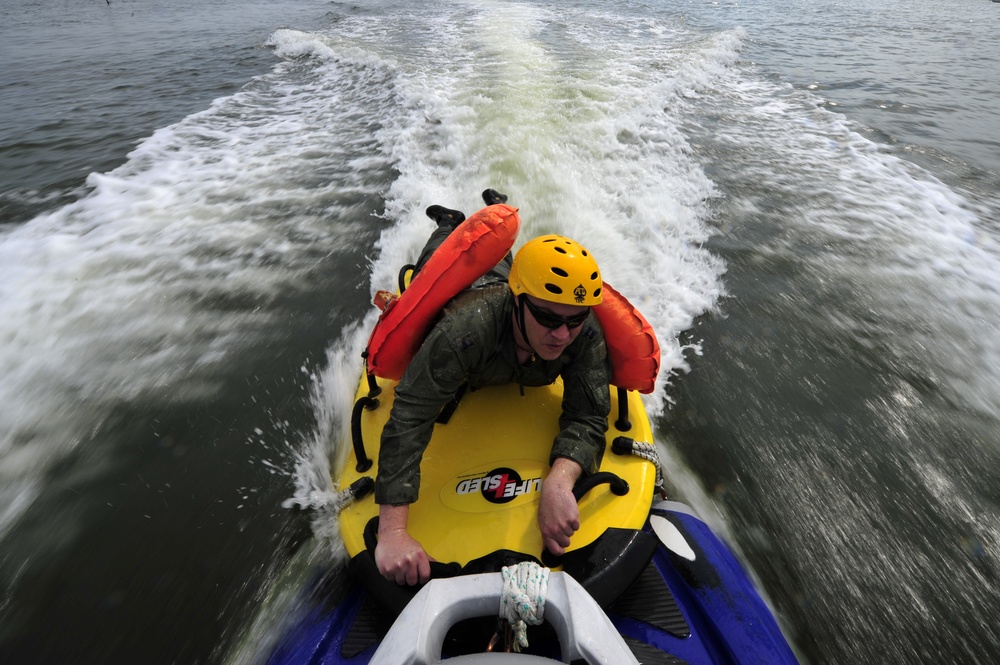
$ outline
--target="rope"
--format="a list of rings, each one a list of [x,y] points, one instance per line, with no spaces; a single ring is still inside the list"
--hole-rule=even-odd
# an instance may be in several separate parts
[[[661,495],[665,498],[664,479],[657,452],[654,443],[635,441],[632,444],[632,454],[652,462],[656,470],[655,486]]]
[[[526,631],[527,624],[536,625],[542,624],[550,570],[533,562],[523,562],[516,565],[503,567],[502,572],[504,584],[501,596],[499,616],[506,619],[514,631],[515,643],[514,648],[517,652],[528,646]]]

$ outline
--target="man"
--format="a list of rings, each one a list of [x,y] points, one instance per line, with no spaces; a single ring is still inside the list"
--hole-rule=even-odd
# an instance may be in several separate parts
[[[394,405],[382,435],[375,499],[380,505],[378,539],[375,557],[379,571],[387,578],[408,586],[428,581],[430,557],[406,529],[410,504],[418,499],[420,461],[441,408],[465,389],[516,382],[523,386],[549,385],[560,375],[565,383],[559,434],[555,438],[550,457],[551,470],[543,483],[537,519],[545,548],[557,555],[563,554],[579,525],[579,515],[572,489],[579,476],[597,471],[604,448],[610,402],[609,389],[610,367],[602,330],[590,309],[601,302],[602,281],[596,261],[580,244],[560,236],[548,235],[527,242],[512,260],[506,285],[500,280],[508,270],[506,260],[474,287],[458,295],[447,306],[411,362],[396,388]],[[465,218],[462,213],[433,206],[427,212],[447,231]],[[488,204],[506,199],[502,197],[489,189],[483,195]],[[428,243],[435,248],[447,233]]]

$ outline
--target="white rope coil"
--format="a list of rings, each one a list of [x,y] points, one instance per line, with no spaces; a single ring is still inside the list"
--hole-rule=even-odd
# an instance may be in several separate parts
[[[526,632],[527,624],[536,625],[542,624],[550,570],[533,562],[523,562],[516,565],[501,568],[504,583],[501,596],[499,616],[506,619],[513,629],[516,640],[514,648],[517,652],[528,646]]]
[[[662,494],[664,480],[655,444],[647,442],[634,441],[632,445],[632,454],[653,463],[656,470],[655,486]]]

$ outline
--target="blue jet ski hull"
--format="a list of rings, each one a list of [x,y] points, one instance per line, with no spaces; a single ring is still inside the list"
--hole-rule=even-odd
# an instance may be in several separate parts
[[[767,663],[772,665],[798,662],[771,611],[728,546],[684,503],[661,501],[653,504],[644,532],[656,546],[653,555],[636,581],[603,610],[638,662],[699,665]],[[361,583],[349,582],[337,602],[313,589],[304,614],[286,634],[268,660],[269,665],[350,665],[371,663],[395,617],[377,604]],[[481,629],[471,621],[452,630],[444,645],[442,657],[457,657],[477,647],[468,645],[480,641],[485,649],[488,632],[497,625],[495,617],[480,620]],[[529,633],[531,652],[538,658],[564,663],[556,635],[539,627]]]

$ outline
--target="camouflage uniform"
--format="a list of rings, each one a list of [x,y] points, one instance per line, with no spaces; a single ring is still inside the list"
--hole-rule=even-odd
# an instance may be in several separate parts
[[[408,504],[417,500],[420,480],[419,462],[430,440],[436,419],[443,406],[453,399],[464,383],[472,390],[485,386],[516,382],[522,386],[550,385],[561,374],[564,384],[563,410],[559,420],[560,431],[551,448],[550,464],[556,457],[567,457],[579,463],[586,473],[596,472],[603,452],[610,404],[610,367],[602,329],[592,313],[577,337],[558,360],[548,361],[535,357],[526,366],[517,363],[512,320],[514,297],[505,283],[467,290],[451,301],[411,362],[396,388],[394,405],[382,435],[375,499],[378,504]]]

